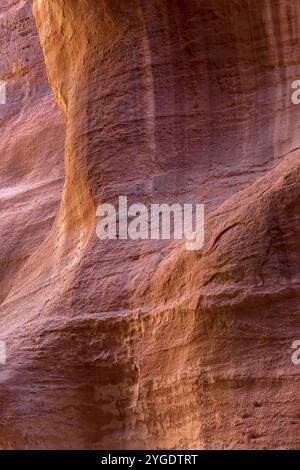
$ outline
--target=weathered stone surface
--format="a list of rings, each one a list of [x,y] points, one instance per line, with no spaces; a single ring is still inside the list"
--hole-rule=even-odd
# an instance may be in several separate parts
[[[62,133],[62,125],[42,77],[39,90],[48,110],[44,122],[37,93],[30,99],[24,98],[16,119],[4,121],[6,132],[16,148],[1,150],[1,178],[9,171],[10,186],[20,192],[28,180],[30,207],[37,197],[42,201],[39,211],[15,217],[12,213],[25,201],[24,196],[10,198],[1,223],[4,243],[13,243],[14,262],[6,252],[0,316],[0,339],[7,341],[8,361],[0,370],[1,393],[0,446],[4,448],[299,448],[299,369],[291,363],[291,343],[300,336],[299,312],[300,112],[291,102],[291,82],[299,76],[300,6],[287,0],[258,2],[218,0],[202,1],[36,0],[34,10],[49,79],[55,98],[66,118],[65,157],[66,180],[59,210],[57,204],[61,188],[53,162],[62,162],[61,147],[53,122]],[[101,202],[116,202],[118,195],[127,195],[130,202],[192,202],[206,204],[205,246],[198,252],[186,252],[182,243],[162,241],[99,241],[96,236],[96,206]],[[6,2],[0,18],[21,17],[29,2]],[[18,149],[27,146],[33,153],[26,161],[27,173],[19,175],[13,163]],[[36,66],[29,71],[34,84],[42,70],[37,42],[32,38],[38,52],[30,57]],[[26,126],[30,122],[32,139],[27,141]],[[42,149],[34,147],[35,138],[44,142]],[[30,218],[25,240],[21,229]],[[45,218],[49,219],[58,214],[51,228]],[[16,43],[22,29],[17,25]],[[20,87],[24,86],[24,78],[18,77]],[[47,198],[47,183],[52,188]],[[43,228],[35,228],[38,220]]]
[[[48,86],[43,59],[32,11],[31,1],[6,0],[1,2],[0,11],[0,79],[7,83],[6,90],[6,105],[0,105],[0,122],[1,128],[0,151],[0,234],[1,255],[0,262],[0,302],[3,301],[16,281],[17,274],[28,258],[42,242],[51,227],[59,205],[64,178],[63,153],[64,132],[65,125]]]

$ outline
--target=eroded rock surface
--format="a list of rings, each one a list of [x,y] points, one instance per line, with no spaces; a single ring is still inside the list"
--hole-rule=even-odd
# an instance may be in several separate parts
[[[3,301],[16,281],[17,274],[29,257],[37,248],[46,236],[52,224],[58,209],[64,178],[63,153],[65,126],[62,116],[57,107],[48,85],[42,53],[32,12],[32,2],[27,0],[6,0],[1,2],[0,11],[0,80],[6,82],[6,104],[0,105],[0,122],[1,128],[0,151],[0,234],[1,255],[0,262],[0,302]]]
[[[32,181],[41,181],[38,194],[57,216],[51,227],[45,225],[44,241],[33,230],[26,247],[30,258],[14,267],[14,277],[4,283],[0,317],[0,337],[7,343],[8,363],[0,368],[1,394],[0,444],[2,448],[299,448],[299,370],[291,361],[291,343],[300,336],[299,304],[300,161],[299,157],[300,111],[291,102],[291,82],[299,76],[300,4],[288,0],[255,2],[226,0],[195,1],[36,0],[34,11],[52,91],[66,120],[65,155],[66,180],[59,209],[55,209],[61,186],[55,186],[53,169],[40,147],[27,165]],[[100,202],[116,202],[119,195],[127,195],[130,203],[175,202],[205,203],[206,207],[205,245],[201,251],[186,252],[183,243],[148,240],[99,241],[96,235],[96,208]],[[41,134],[56,163],[62,161],[52,120],[57,115],[43,80],[43,96],[50,110]],[[33,105],[24,98],[35,140],[41,127],[36,97]],[[10,120],[5,123],[10,140],[24,146],[24,120],[19,117],[20,139]],[[24,254],[20,244],[24,210],[14,225],[15,246]],[[25,2],[6,2],[1,18],[7,18]],[[24,183],[11,163],[11,177],[17,189]],[[9,149],[4,150],[4,169],[15,158]],[[53,202],[45,198],[45,181],[51,182]],[[31,209],[36,197],[31,193],[29,202]],[[19,207],[15,198],[9,208]],[[33,67],[32,78],[39,74]]]

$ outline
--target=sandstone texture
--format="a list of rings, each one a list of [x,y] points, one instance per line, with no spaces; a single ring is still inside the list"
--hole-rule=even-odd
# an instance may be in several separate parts
[[[0,122],[1,128],[0,151],[0,234],[1,255],[0,260],[0,302],[3,302],[16,281],[17,274],[29,257],[38,247],[49,231],[58,209],[64,180],[63,151],[65,126],[62,116],[58,110],[48,85],[42,53],[32,12],[31,1],[2,0],[0,6],[0,80],[6,82],[6,105],[0,105]]]
[[[300,447],[300,367],[291,363],[292,342],[300,339],[300,107],[291,103],[292,82],[300,77],[300,2],[283,0],[34,0],[34,13],[39,39],[35,29],[30,0],[5,0],[0,8],[1,79],[8,82],[8,104],[1,105],[0,214],[1,265],[0,292],[0,340],[6,342],[7,362],[0,366],[0,449],[287,449]],[[184,242],[151,240],[98,240],[96,209],[101,202],[117,203],[118,195],[126,195],[130,203],[205,203],[205,246],[200,251],[186,252]]]

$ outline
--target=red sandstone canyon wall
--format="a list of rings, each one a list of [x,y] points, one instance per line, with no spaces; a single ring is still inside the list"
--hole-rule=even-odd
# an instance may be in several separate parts
[[[34,7],[37,35],[29,1],[5,0],[0,8],[1,36],[1,79],[8,82],[8,101],[1,106],[0,219],[1,258],[0,339],[6,343],[7,362],[0,366],[0,448],[5,449],[137,449],[272,449],[300,447],[299,368],[291,362],[291,343],[300,338],[299,306],[300,212],[300,109],[291,102],[291,85],[300,75],[300,2],[288,0],[126,0],[35,0]],[[183,242],[162,240],[98,240],[96,209],[103,202],[115,203],[119,195],[126,195],[131,203],[203,203],[205,207],[205,241],[202,250],[186,252]]]

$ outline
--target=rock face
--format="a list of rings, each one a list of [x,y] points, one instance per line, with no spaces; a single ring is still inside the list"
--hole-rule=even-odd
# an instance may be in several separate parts
[[[289,0],[252,2],[241,0],[206,0],[202,1],[132,0],[35,0],[34,11],[51,88],[66,121],[65,150],[65,184],[61,195],[63,125],[46,86],[38,45],[29,15],[29,1],[6,1],[0,15],[9,35],[14,26],[14,41],[21,57],[27,57],[26,46],[35,47],[28,55],[31,66],[17,67],[6,36],[2,40],[9,54],[6,76],[17,90],[28,90],[18,101],[7,105],[3,122],[8,145],[2,142],[1,177],[5,188],[1,194],[1,238],[3,248],[1,288],[0,339],[6,342],[8,362],[0,367],[0,448],[154,448],[158,449],[231,448],[291,448],[300,447],[299,367],[291,362],[291,343],[300,338],[299,306],[300,210],[300,110],[291,101],[291,82],[299,77],[300,5]],[[130,203],[205,203],[205,245],[200,251],[186,252],[183,242],[151,240],[99,240],[96,236],[96,207],[103,202],[116,203],[119,195],[126,195]],[[31,24],[30,37],[23,36],[25,23]]]
[[[15,284],[18,273],[29,257],[38,247],[48,233],[58,209],[64,178],[63,153],[65,126],[61,114],[58,110],[48,85],[40,46],[33,16],[31,2],[26,1],[6,0],[1,2],[0,11],[0,44],[1,48],[0,63],[0,80],[6,82],[6,105],[0,105],[1,138],[0,143],[0,243],[1,247],[0,270],[0,302],[4,301],[10,290]]]

